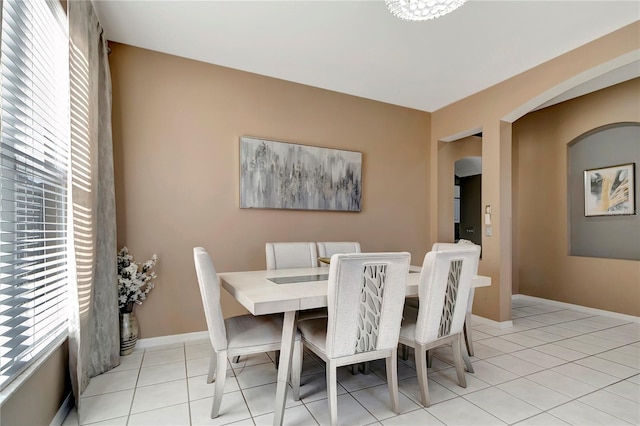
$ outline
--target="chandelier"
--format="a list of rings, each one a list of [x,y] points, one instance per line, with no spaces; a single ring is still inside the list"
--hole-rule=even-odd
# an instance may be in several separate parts
[[[397,17],[405,20],[418,21],[434,19],[451,12],[463,4],[468,0],[385,0],[387,6],[391,13]]]

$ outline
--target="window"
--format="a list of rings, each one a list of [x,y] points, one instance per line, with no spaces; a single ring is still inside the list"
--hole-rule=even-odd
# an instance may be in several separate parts
[[[65,13],[59,1],[31,1],[3,0],[2,7],[0,67],[0,217],[1,221],[0,270],[0,388],[5,386],[62,335],[66,334],[68,317],[67,304],[67,177],[70,150],[68,32]]]

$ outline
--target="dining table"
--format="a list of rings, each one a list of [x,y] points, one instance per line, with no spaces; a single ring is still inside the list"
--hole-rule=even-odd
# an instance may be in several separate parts
[[[277,381],[277,386],[273,425],[281,425],[283,420],[289,376],[290,375],[297,316],[299,311],[318,308],[327,307],[327,289],[329,266],[318,266],[320,267],[218,273],[222,287],[228,292],[253,315],[284,313],[282,336]],[[417,297],[421,266],[411,266],[407,277],[406,297]],[[491,277],[476,275],[472,281],[472,288],[491,286]]]

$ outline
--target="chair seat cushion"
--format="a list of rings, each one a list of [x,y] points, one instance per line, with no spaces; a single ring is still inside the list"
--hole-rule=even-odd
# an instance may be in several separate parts
[[[304,320],[298,322],[298,328],[301,333],[304,340],[316,347],[324,353],[326,353],[327,325],[327,318],[317,318],[315,319]]]
[[[279,345],[281,341],[282,333],[283,316],[280,314],[256,316],[248,314],[225,319],[225,324],[229,349],[272,344]]]
[[[405,308],[403,312],[403,319],[400,332],[400,339],[404,339],[415,342],[421,344],[425,344],[428,342],[421,342],[416,340],[416,336],[415,334],[418,315],[418,309],[413,308],[405,305]],[[449,341],[448,336],[444,336],[444,337],[436,339],[432,342],[429,342],[431,347],[437,347],[439,342],[440,345],[448,344],[447,342]]]
[[[313,319],[326,318],[328,314],[327,308],[316,308],[314,309],[302,310],[298,312],[298,321],[304,321]]]
[[[415,333],[416,325],[418,314],[418,310],[410,306],[405,305],[405,308],[403,312],[403,318],[400,331],[400,338],[411,340],[415,340]]]

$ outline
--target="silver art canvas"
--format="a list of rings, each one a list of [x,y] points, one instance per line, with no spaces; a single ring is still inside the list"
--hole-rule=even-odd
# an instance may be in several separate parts
[[[247,208],[350,211],[361,211],[362,177],[362,153],[356,152],[323,148],[265,140],[247,137],[240,137],[240,208]]]

